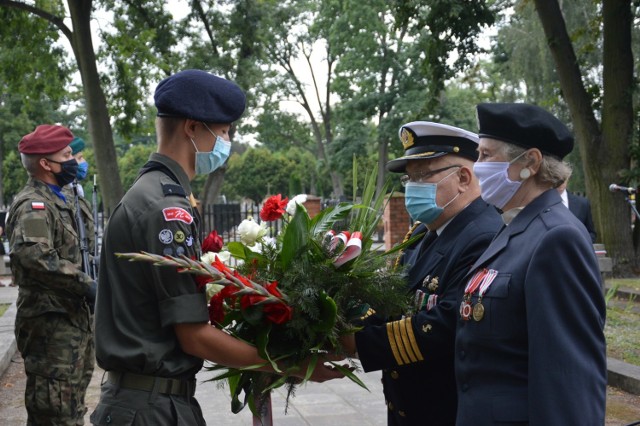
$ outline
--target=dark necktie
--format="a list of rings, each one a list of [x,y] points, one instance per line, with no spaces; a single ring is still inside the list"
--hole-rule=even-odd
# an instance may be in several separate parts
[[[420,251],[422,253],[430,246],[431,246],[438,236],[437,232],[433,231],[428,231],[423,241]]]

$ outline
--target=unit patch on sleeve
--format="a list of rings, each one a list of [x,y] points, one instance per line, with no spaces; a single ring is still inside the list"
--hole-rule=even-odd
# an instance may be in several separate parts
[[[167,244],[167,245],[172,243],[174,238],[173,233],[168,229],[164,229],[160,231],[159,235],[159,239],[163,244]]]
[[[178,207],[170,207],[162,210],[165,221],[180,221],[187,224],[191,224],[193,222],[193,218],[191,214],[186,210],[182,208]]]

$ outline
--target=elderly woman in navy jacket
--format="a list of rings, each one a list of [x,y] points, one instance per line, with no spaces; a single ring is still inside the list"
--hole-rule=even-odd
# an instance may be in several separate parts
[[[567,128],[551,114],[536,106],[524,104],[480,104],[477,108],[479,127],[479,159],[473,168],[480,182],[482,198],[501,211],[505,225],[471,269],[461,299],[456,345],[456,377],[459,400],[457,425],[527,424],[543,426],[564,425],[604,425],[606,394],[606,354],[603,330],[606,312],[599,270],[589,234],[575,216],[564,207],[556,187],[570,175],[571,168],[561,160],[573,149],[573,138]]]

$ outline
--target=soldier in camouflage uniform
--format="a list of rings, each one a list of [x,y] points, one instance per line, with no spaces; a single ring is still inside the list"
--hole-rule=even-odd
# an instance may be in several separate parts
[[[94,366],[92,332],[92,317],[89,305],[95,302],[96,282],[82,270],[74,203],[62,194],[62,188],[75,178],[78,164],[72,156],[69,144],[73,138],[72,132],[62,126],[42,125],[21,140],[19,146],[22,162],[29,175],[28,182],[12,203],[8,217],[7,232],[11,247],[11,268],[19,288],[15,332],[18,348],[23,358],[27,377],[25,403],[28,414],[28,425],[83,425],[86,408],[84,398],[88,382]]]

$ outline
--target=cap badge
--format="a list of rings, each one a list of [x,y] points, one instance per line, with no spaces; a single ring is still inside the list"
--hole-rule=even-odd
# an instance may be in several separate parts
[[[413,134],[409,131],[407,129],[403,128],[400,135],[401,141],[405,150],[409,148],[414,145],[414,141]]]

